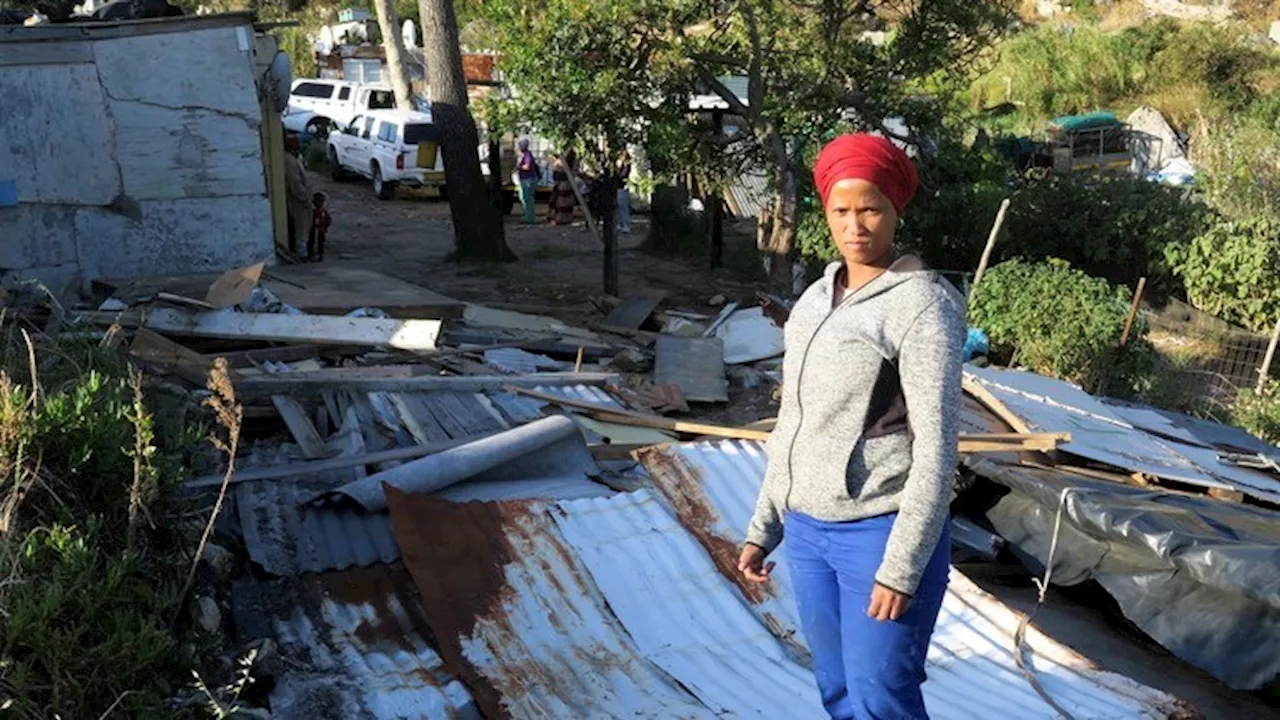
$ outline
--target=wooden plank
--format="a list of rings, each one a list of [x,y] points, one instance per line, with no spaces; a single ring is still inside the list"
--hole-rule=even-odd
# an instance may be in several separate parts
[[[228,270],[210,285],[204,299],[208,303],[218,308],[225,308],[240,304],[249,298],[258,285],[264,271],[264,263],[259,262],[250,266]]]
[[[145,327],[153,330],[186,336],[263,341],[296,342],[331,345],[353,345],[383,346],[416,351],[433,350],[442,322],[435,320],[392,320],[309,315],[305,316],[264,313],[192,312],[161,308],[145,312],[131,311],[116,313],[95,311],[82,313],[80,317],[99,324],[119,323],[131,327]]]
[[[1225,502],[1240,503],[1244,501],[1245,496],[1243,492],[1232,489],[1213,487],[1206,489],[1209,496]]]
[[[583,402],[524,388],[508,386],[507,391],[539,399],[558,405],[586,410],[597,420],[690,434],[750,440],[765,441],[770,435],[769,431],[740,427],[729,427],[674,420],[662,417],[642,415],[632,412]],[[1070,441],[1069,433],[1034,433],[1030,434],[989,434],[960,435],[958,444],[961,453],[1008,452],[1022,450],[1054,449],[1059,442]]]
[[[962,384],[963,390],[996,415],[1018,433],[1032,433],[1031,427],[1011,410],[975,378],[967,374],[963,377]]]
[[[217,353],[204,353],[203,356],[211,361],[219,357],[225,358],[232,369],[244,369],[257,367],[267,362],[295,362],[326,355],[335,355],[354,354],[367,350],[365,347],[357,346],[288,345],[276,347],[265,347],[259,349]]]
[[[153,331],[140,327],[135,332],[129,352],[131,356],[159,366],[196,385],[204,386],[209,373],[213,367],[213,361],[198,353]]]
[[[696,402],[728,402],[728,382],[725,376],[724,345],[720,338],[680,337],[660,334],[656,342],[654,382],[658,384],[674,384],[680,388],[686,400]]]
[[[644,290],[628,296],[621,301],[598,326],[603,330],[624,334],[639,330],[645,321],[653,314],[657,307],[667,295],[667,291],[659,290]]]
[[[241,379],[235,382],[237,391],[249,396],[257,395],[318,393],[340,388],[365,392],[483,392],[500,390],[509,385],[528,386],[601,385],[618,381],[618,375],[613,373],[543,373],[519,376],[431,376],[378,378],[374,377],[339,379],[323,371]]]
[[[313,424],[308,414],[298,401],[287,396],[275,395],[271,399],[278,413],[284,421],[295,441],[302,450],[304,456],[310,459],[321,459],[329,456],[324,441]]]
[[[390,393],[388,396],[398,413],[402,423],[409,431],[417,443],[425,445],[444,441],[450,439],[451,435],[438,423],[424,403],[421,395],[408,393]]]

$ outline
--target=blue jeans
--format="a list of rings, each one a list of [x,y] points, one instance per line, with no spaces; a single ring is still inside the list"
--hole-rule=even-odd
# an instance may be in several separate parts
[[[905,613],[899,620],[880,622],[867,616],[870,595],[896,513],[850,522],[824,522],[799,513],[787,513],[785,543],[789,571],[795,589],[802,628],[813,656],[814,671],[824,706],[833,720],[911,720],[927,718],[920,687],[924,680],[927,649],[946,590],[949,567],[949,521]]]

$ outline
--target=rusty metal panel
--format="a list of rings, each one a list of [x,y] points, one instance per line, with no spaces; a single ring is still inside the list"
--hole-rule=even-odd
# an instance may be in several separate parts
[[[1036,694],[1013,660],[1013,633],[1022,617],[954,570],[926,662],[928,677],[923,689],[930,716],[938,720],[986,717],[1055,718],[1057,713]],[[684,525],[711,555],[721,576],[734,572],[728,553],[740,544],[764,476],[766,457],[762,444],[738,441],[673,445],[644,450],[641,458],[653,480]],[[1187,707],[1172,696],[1101,669],[1087,659],[1032,628],[1026,633],[1037,677],[1052,697],[1079,718],[1179,718]],[[763,617],[762,606],[771,605],[776,620],[768,626],[774,636],[804,646],[783,551],[771,557],[778,563],[771,582],[758,595],[741,595]]]
[[[443,662],[431,645],[420,599],[405,569],[399,564],[261,583],[250,581],[237,584],[233,590],[233,606],[238,636],[242,643],[265,638],[275,640],[278,657],[266,656],[263,661],[273,665],[274,686],[270,692],[272,716],[278,720],[315,720],[319,718],[480,718],[468,690],[445,670]]]
[[[775,718],[826,718],[804,648],[795,641],[782,643],[752,606],[761,603],[779,605],[765,587],[745,588],[729,577],[719,552],[714,562],[696,536],[699,531],[688,532],[651,489],[598,500],[561,501],[555,521],[574,552],[581,558],[607,602],[646,657],[695,695],[705,705],[732,717]]]
[[[391,515],[406,564],[421,591],[429,624],[448,670],[467,684],[485,717],[575,718],[580,717],[711,718],[716,716],[648,662],[605,603],[579,558],[559,535],[544,504],[524,502],[452,503],[422,495],[410,495],[388,488]]]

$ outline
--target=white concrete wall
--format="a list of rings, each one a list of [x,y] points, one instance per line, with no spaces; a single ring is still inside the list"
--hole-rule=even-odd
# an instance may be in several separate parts
[[[252,62],[253,31],[248,25],[175,21],[174,28],[198,28],[152,34],[104,33],[103,37],[40,43],[38,56],[28,50],[25,64],[6,64],[5,55],[21,56],[23,43],[0,42],[0,178],[15,178],[20,206],[0,209],[0,283],[33,278],[60,285],[75,275],[83,282],[95,277],[176,274],[217,270],[274,258],[271,215],[266,193],[259,128],[261,120]],[[121,195],[133,201],[140,215],[137,220],[109,207]]]

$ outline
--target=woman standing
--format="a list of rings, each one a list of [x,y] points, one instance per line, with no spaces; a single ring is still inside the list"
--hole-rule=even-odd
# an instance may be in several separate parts
[[[769,440],[769,465],[738,566],[748,580],[765,583],[774,564],[763,560],[786,536],[789,568],[824,707],[833,719],[891,720],[927,718],[921,691],[927,648],[946,588],[949,563],[948,507],[956,462],[965,321],[961,296],[913,256],[900,254],[894,247],[895,230],[918,185],[914,164],[901,150],[884,138],[862,134],[841,136],[822,150],[813,171],[832,238],[841,257],[799,298],[785,326],[784,388],[778,423]]]
[[[519,185],[519,197],[523,210],[523,221],[527,224],[532,224],[536,222],[536,212],[535,207],[537,186],[541,173],[539,166],[531,150],[528,138],[521,138],[517,144],[519,155],[517,167],[517,173]]]
[[[550,225],[572,225],[574,210],[576,202],[570,174],[575,168],[576,157],[574,152],[570,150],[561,157],[556,157],[552,168],[553,190],[553,196],[548,210]]]

